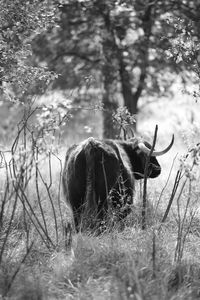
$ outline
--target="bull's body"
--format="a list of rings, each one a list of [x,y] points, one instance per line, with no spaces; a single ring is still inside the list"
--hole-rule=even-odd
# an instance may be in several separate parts
[[[64,192],[67,202],[71,205],[74,216],[76,228],[78,229],[83,215],[88,221],[96,218],[101,220],[105,218],[109,209],[117,209],[121,218],[125,217],[130,211],[130,207],[133,201],[134,187],[134,180],[143,178],[147,154],[143,153],[138,147],[138,140],[136,139],[130,141],[110,140],[101,140],[89,138],[77,145],[74,145],[68,149],[66,156],[63,178],[63,184]],[[150,157],[150,162],[147,176],[153,178],[158,176],[161,171],[160,165],[155,157]],[[152,147],[146,143],[147,148]]]

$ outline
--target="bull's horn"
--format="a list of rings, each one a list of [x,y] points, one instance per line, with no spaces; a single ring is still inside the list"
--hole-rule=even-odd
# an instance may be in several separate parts
[[[172,139],[168,147],[167,146],[164,150],[160,151],[153,151],[151,155],[152,156],[160,156],[168,152],[171,148],[174,142],[174,135],[172,135]],[[144,152],[148,154],[150,154],[150,150],[151,151],[148,147],[147,148],[143,142],[139,142],[141,143],[138,143],[138,147]]]

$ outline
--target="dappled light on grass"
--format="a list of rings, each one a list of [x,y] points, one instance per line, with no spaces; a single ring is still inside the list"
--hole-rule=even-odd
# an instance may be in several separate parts
[[[169,181],[167,189],[165,186],[166,182],[162,182],[162,186],[157,186],[156,182],[150,181],[147,185],[147,209],[146,230],[141,230],[141,203],[143,187],[138,183],[131,214],[123,222],[123,226],[114,226],[105,230],[99,236],[90,231],[72,235],[72,243],[66,250],[64,240],[62,240],[62,226],[57,226],[59,242],[56,247],[48,247],[37,231],[38,225],[28,218],[24,219],[23,205],[21,203],[15,211],[1,261],[0,292],[9,296],[15,293],[17,299],[27,299],[33,297],[40,299],[90,299],[153,299],[169,299],[174,296],[178,299],[186,299],[198,295],[200,267],[200,246],[198,241],[199,233],[200,216],[196,215],[190,220],[190,204],[194,205],[199,193],[196,183],[199,179],[198,171],[194,178],[188,165],[182,164],[183,176],[179,186],[166,221],[162,224],[160,222],[164,214],[173,186]],[[42,162],[40,171],[43,180],[38,181],[38,191],[35,187],[35,177],[30,178],[27,198],[40,222],[45,222],[48,234],[52,241],[56,242],[54,213],[50,208],[48,191],[44,183],[50,183],[48,158]],[[60,175],[59,162],[58,163],[57,172],[53,173],[51,195],[52,199],[56,199],[58,192],[58,184]],[[9,224],[12,211],[12,202],[6,202],[7,213],[3,220],[5,228]],[[199,152],[198,148],[194,148],[191,154],[191,164]],[[45,220],[42,218],[41,209],[38,203],[33,200],[40,198]],[[55,172],[57,158],[51,157]],[[190,179],[194,186],[191,194],[189,189]],[[157,204],[163,187],[165,188],[158,206]],[[185,179],[189,180],[188,184],[181,187]],[[59,210],[55,209],[58,223]],[[184,217],[186,207],[188,207],[186,217]],[[5,232],[1,232],[1,236],[5,238]],[[32,245],[26,242],[34,240]],[[175,178],[172,172],[172,183]],[[188,204],[188,196],[192,198]],[[176,252],[180,254],[178,259]],[[11,200],[15,199],[13,194]],[[64,205],[61,210],[63,214]]]
[[[156,296],[160,299],[165,299],[174,293],[174,286],[176,285],[175,290],[182,287],[183,279],[180,285],[176,282],[176,278],[173,283],[173,262],[170,255],[174,252],[176,239],[172,234],[174,229],[168,230],[167,226],[160,234],[156,236],[156,266],[153,274],[152,265],[152,232],[151,228],[145,232],[138,228],[126,228],[123,233],[114,232],[98,237],[80,234],[76,238],[76,245],[74,251],[74,260],[72,264],[67,266],[66,272],[62,271],[63,277],[59,275],[59,281],[61,286],[65,287],[65,291],[71,294],[72,299],[76,299],[80,297],[88,297],[94,299],[110,299],[110,297],[116,299],[129,299],[137,295],[142,299],[155,299]],[[198,278],[199,270],[198,265],[191,275],[192,284],[194,288],[193,293],[196,290],[195,281]],[[188,280],[185,276],[190,273],[190,265],[191,263],[191,271],[193,262],[188,261],[186,264],[186,269],[181,276]],[[185,291],[185,295],[189,295],[189,291]],[[171,248],[167,248],[166,245],[170,245],[171,241]],[[181,289],[180,294],[184,291]]]
[[[49,133],[44,146],[36,136],[31,136],[25,125],[21,122],[22,130],[16,139],[9,156],[3,152],[3,167],[1,171],[2,175],[0,180],[1,192],[0,197],[0,294],[12,299],[118,299],[145,299],[149,300],[160,299],[186,299],[198,297],[200,270],[200,246],[199,241],[200,233],[199,198],[200,193],[199,182],[199,145],[191,141],[188,135],[189,147],[180,161],[180,155],[168,156],[162,166],[164,174],[157,179],[147,181],[146,206],[146,229],[142,230],[141,216],[143,193],[143,181],[136,184],[136,191],[131,214],[121,222],[109,222],[100,224],[101,228],[81,232],[77,235],[70,225],[71,213],[64,200],[61,188],[62,162],[66,153],[60,151],[48,150]],[[24,136],[32,138],[25,141]],[[166,212],[170,200],[169,211]],[[193,132],[197,133],[196,126]]]
[[[33,247],[14,280],[9,293],[17,293],[17,299],[27,299],[33,295],[41,299],[69,299],[110,299],[156,299],[169,299],[175,295],[177,299],[186,299],[191,295],[198,295],[198,281],[200,269],[199,265],[200,261],[200,248],[197,238],[199,224],[196,219],[190,228],[191,232],[187,236],[184,247],[183,260],[179,267],[174,264],[174,255],[177,243],[177,223],[173,216],[175,212],[173,207],[173,213],[169,215],[167,220],[159,230],[159,221],[164,214],[163,203],[155,215],[156,204],[149,203],[158,198],[159,194],[155,187],[148,196],[147,217],[147,230],[141,230],[141,204],[139,200],[135,202],[132,213],[125,222],[122,231],[117,227],[107,231],[97,236],[89,232],[73,235],[72,248],[66,251],[62,245],[60,249],[50,251],[42,244],[40,239],[35,239]],[[19,230],[24,228],[16,221],[15,232],[12,228],[10,248],[10,258],[9,263],[1,265],[3,271],[0,282],[1,291],[9,283],[13,273],[23,259],[25,252],[26,240],[16,243],[20,236]],[[48,228],[54,227],[54,219],[48,219]],[[169,196],[168,191],[162,195],[166,202]],[[186,288],[186,284],[190,284],[191,288]],[[183,203],[186,195],[184,194],[182,199]],[[138,191],[135,197],[140,197]]]

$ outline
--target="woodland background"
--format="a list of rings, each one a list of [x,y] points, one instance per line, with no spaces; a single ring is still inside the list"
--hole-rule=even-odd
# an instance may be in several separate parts
[[[126,0],[0,0],[0,164],[0,299],[68,299],[143,299],[199,299],[200,260],[199,255],[199,206],[200,190],[199,186],[200,126],[199,116],[200,110],[199,98],[200,66],[200,0]],[[140,225],[142,190],[142,182],[136,186],[135,209],[122,232],[115,228],[98,238],[86,232],[76,236],[67,251],[63,241],[62,227],[68,217],[61,189],[61,177],[65,153],[68,146],[89,136],[109,138],[129,137],[130,129],[152,142],[155,124],[159,127],[157,148],[162,149],[168,144],[172,134],[176,134],[174,148],[160,160],[163,172],[159,179],[150,182],[148,190],[149,209],[148,214],[148,228],[143,232]],[[168,203],[171,198],[174,204],[165,223],[161,222]]]

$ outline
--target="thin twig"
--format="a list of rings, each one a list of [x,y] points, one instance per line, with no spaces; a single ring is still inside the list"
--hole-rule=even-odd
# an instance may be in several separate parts
[[[49,236],[47,226],[45,217],[44,212],[41,201],[39,188],[38,177],[38,149],[36,146],[36,152],[35,169],[35,177],[36,175],[35,181],[36,189],[37,197],[37,201],[39,205],[40,210],[44,225],[45,231],[47,236]]]
[[[144,174],[144,179],[143,194],[143,198],[142,215],[142,228],[143,230],[146,229],[146,211],[147,193],[147,184],[148,172],[148,168],[150,160],[150,158],[154,149],[156,143],[157,137],[158,125],[156,125],[155,129],[153,143],[150,152],[147,157],[146,160]]]
[[[38,173],[46,189],[48,196],[48,197],[50,201],[53,213],[55,225],[56,236],[56,240],[58,243],[58,226],[56,213],[53,201],[51,194],[51,192],[49,186],[44,179],[38,167]],[[51,178],[50,180],[50,186],[51,184]]]
[[[182,173],[181,170],[178,170],[176,176],[174,183],[174,184],[171,195],[169,199],[169,201],[165,212],[163,217],[161,221],[161,223],[164,223],[166,220],[170,210],[172,204],[176,194],[176,192],[178,188],[181,178]]]
[[[159,196],[159,198],[156,205],[155,210],[154,217],[155,215],[161,200],[164,192],[169,182],[169,180],[171,176],[171,175],[174,165],[176,159],[178,154],[176,154],[174,158],[170,169],[169,174],[168,176],[165,184],[161,191],[161,192]]]
[[[23,258],[21,262],[16,270],[12,276],[10,281],[3,295],[3,297],[7,297],[6,296],[8,293],[16,277],[25,261],[29,254],[33,246],[34,242],[32,242],[30,246],[27,250],[26,253]]]
[[[0,265],[2,261],[2,258],[5,248],[10,232],[12,226],[13,220],[16,210],[18,199],[17,195],[15,196],[15,200],[14,202],[11,216],[9,222],[8,228],[7,228],[5,237],[3,241],[3,245],[1,246],[0,253]]]
[[[61,221],[63,228],[65,227],[63,219],[63,214],[61,208],[61,192],[62,180],[63,168],[61,159],[54,153],[51,154],[53,155],[59,160],[60,166],[59,182],[58,193],[58,206],[61,219]]]

